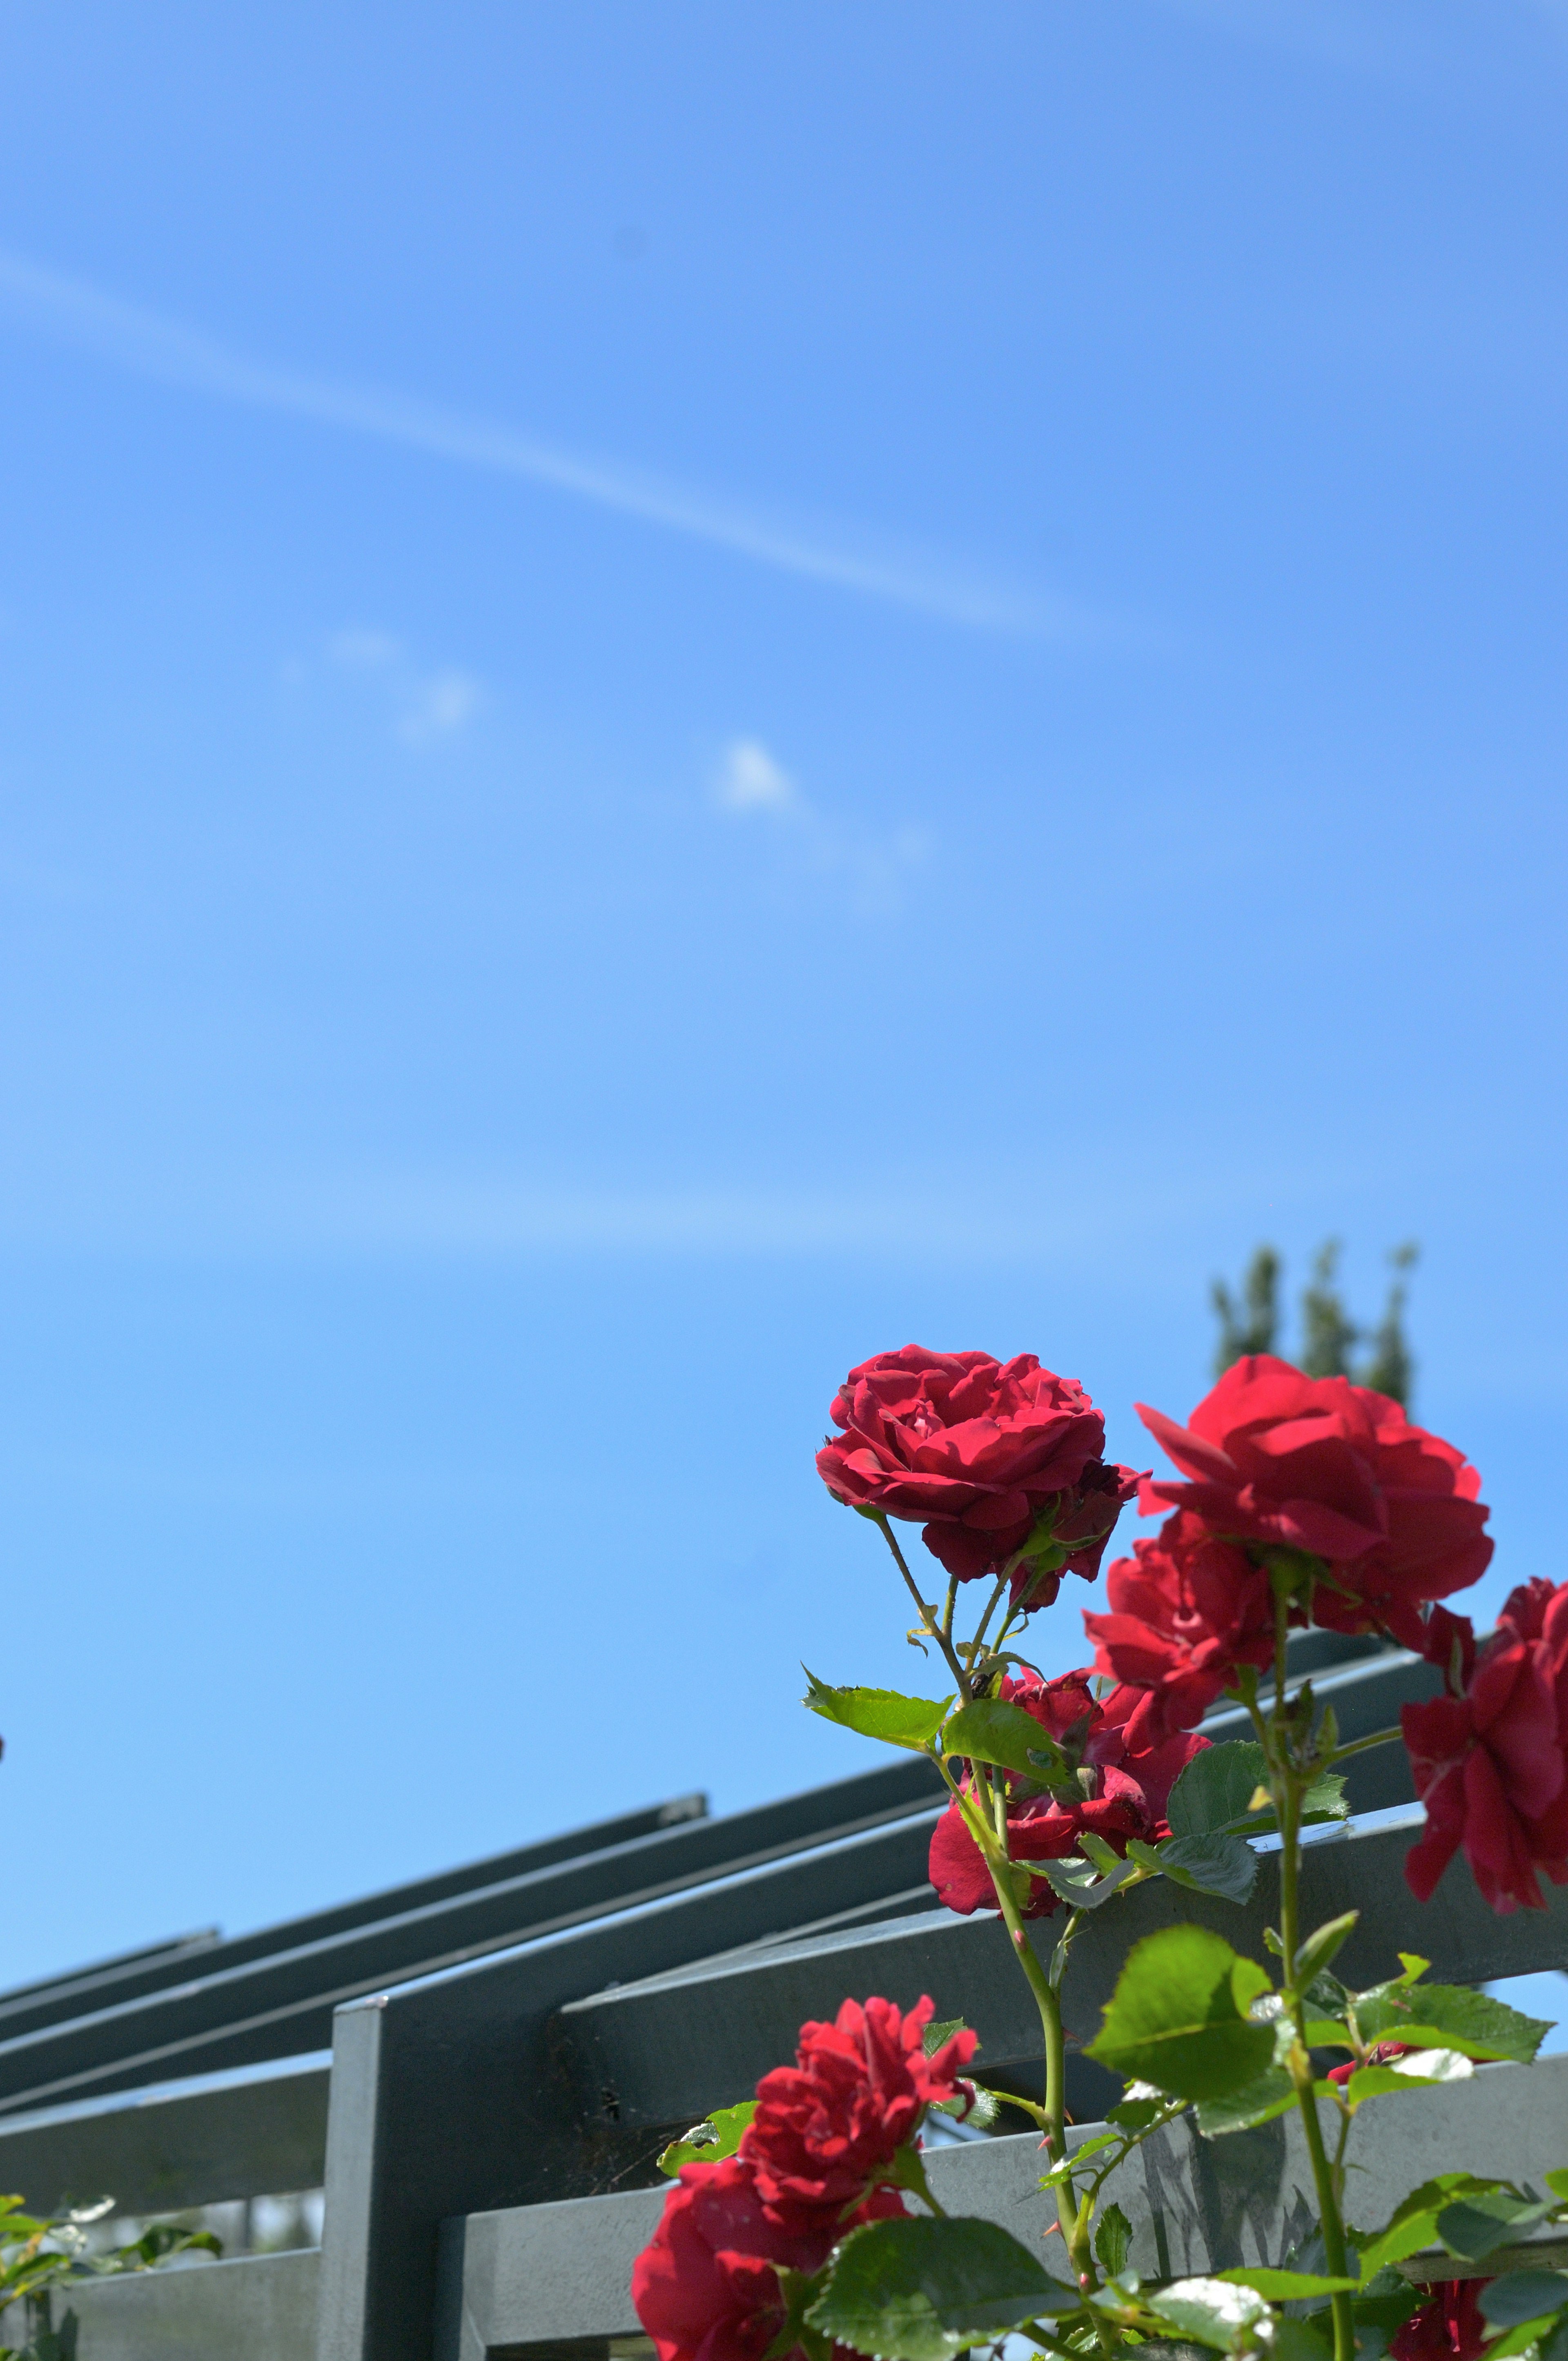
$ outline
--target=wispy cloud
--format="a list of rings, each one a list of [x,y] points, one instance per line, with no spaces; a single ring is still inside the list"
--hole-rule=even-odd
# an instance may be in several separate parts
[[[409,660],[401,642],[387,632],[356,627],[334,634],[327,643],[327,654],[334,664],[347,670],[371,674],[385,682],[394,706],[397,733],[410,744],[419,744],[459,731],[476,714],[484,697],[481,685],[473,675],[448,666],[425,675]]]
[[[812,873],[848,878],[861,907],[883,912],[898,907],[908,876],[927,858],[931,841],[924,827],[907,821],[890,832],[869,831],[861,824],[823,812],[805,796],[795,779],[759,739],[740,738],[727,745],[712,780],[712,799],[721,813],[768,827],[784,851]]]
[[[47,329],[137,375],[247,406],[305,419],[543,486],[784,572],[984,631],[1033,638],[1103,638],[1106,624],[1069,601],[1028,588],[1001,584],[953,563],[876,551],[862,542],[817,535],[616,463],[587,458],[488,422],[429,405],[390,390],[348,385],[250,358],[196,329],[12,254],[0,253],[0,298],[14,317]]]

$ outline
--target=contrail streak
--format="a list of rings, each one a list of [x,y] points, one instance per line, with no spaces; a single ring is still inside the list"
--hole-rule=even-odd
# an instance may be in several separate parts
[[[823,542],[627,468],[579,457],[498,425],[436,408],[389,391],[341,384],[250,359],[196,330],[19,258],[0,251],[0,296],[12,311],[143,377],[245,405],[328,424],[444,458],[533,482],[718,547],[771,567],[980,630],[1031,638],[1099,636],[1092,618],[1069,602],[1010,588],[952,569],[874,556]]]

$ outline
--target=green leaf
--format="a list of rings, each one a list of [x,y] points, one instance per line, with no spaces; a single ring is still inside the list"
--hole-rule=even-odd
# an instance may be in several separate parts
[[[1025,2320],[1078,2310],[1079,2292],[1052,2279],[1034,2255],[998,2225],[973,2219],[909,2217],[865,2224],[848,2234],[831,2260],[826,2283],[806,2314],[808,2324],[821,2334],[880,2361],[946,2361],[970,2345],[992,2340]]]
[[[742,2136],[756,2113],[757,2101],[751,2100],[728,2108],[715,2110],[710,2116],[689,2129],[682,2137],[667,2145],[656,2158],[658,2169],[674,2178],[685,2163],[696,2161],[714,2162],[736,2154]]]
[[[1502,2187],[1464,2198],[1446,2206],[1436,2217],[1437,2237],[1456,2256],[1472,2262],[1480,2261],[1518,2232],[1533,2226],[1554,2210],[1551,2201],[1529,2201]]]
[[[1295,1972],[1297,1988],[1307,1993],[1317,1978],[1324,1972],[1358,1922],[1359,1911],[1353,1910],[1321,1926],[1310,1934],[1298,1949]]]
[[[1118,2203],[1113,2202],[1102,2214],[1095,2234],[1094,2251],[1109,2277],[1113,2278],[1125,2268],[1131,2242],[1132,2225]]]
[[[1236,1903],[1247,1900],[1256,1878],[1257,1857],[1243,1837],[1234,1834],[1222,1833],[1201,1836],[1171,1837],[1153,1849],[1131,1840],[1127,1850],[1146,1867],[1153,1867],[1191,1890],[1212,1893]]]
[[[1422,2049],[1392,2063],[1356,2068],[1343,2087],[1343,2099],[1353,2112],[1371,2097],[1406,2094],[1436,2085],[1474,2078],[1474,2062],[1462,2053],[1446,2049]]]
[[[889,1744],[917,1751],[927,1750],[941,1726],[951,1697],[938,1701],[907,1697],[894,1691],[856,1686],[835,1687],[823,1683],[803,1665],[811,1688],[803,1704],[825,1719]]]
[[[1483,2316],[1495,2327],[1515,2327],[1522,2323],[1552,2316],[1568,2305],[1568,2275],[1538,2269],[1521,2269],[1496,2279],[1484,2289],[1478,2300]]]
[[[1376,2273],[1434,2244],[1439,2213],[1458,2200],[1494,2193],[1502,2183],[1457,2171],[1440,2175],[1408,2194],[1382,2231],[1374,2235],[1354,2230],[1349,2234],[1360,2255],[1363,2282],[1369,2282]]]
[[[1256,2080],[1270,2062],[1275,2041],[1272,2027],[1248,2022],[1247,2006],[1269,1986],[1264,1969],[1236,1954],[1222,1938],[1200,1927],[1186,1925],[1157,1931],[1136,1943],[1124,1963],[1096,2038],[1086,2052],[1114,2072],[1151,2082],[1180,2098],[1201,2100],[1223,2097]]]
[[[1224,2352],[1240,2352],[1260,2344],[1258,2328],[1270,2318],[1267,2301],[1248,2289],[1218,2279],[1198,2278],[1176,2282],[1146,2299],[1148,2309],[1196,2341]]]
[[[980,1700],[965,1705],[948,1721],[943,1736],[943,1752],[997,1764],[1038,1784],[1048,1784],[1052,1778],[1070,1777],[1058,1747],[1040,1724],[1019,1706],[998,1700]]]
[[[1236,1740],[1208,1748],[1190,1761],[1172,1788],[1166,1813],[1173,1837],[1227,1833],[1267,1833],[1277,1829],[1277,1818],[1271,1807],[1253,1809],[1253,1795],[1268,1782],[1264,1749],[1256,1741]],[[1303,1798],[1302,1823],[1306,1825],[1349,1817],[1343,1775],[1330,1773],[1315,1781]]]
[[[922,2036],[923,2054],[928,2059],[955,2035],[967,2029],[963,2017],[959,2016],[953,2019],[930,2023],[925,2027]]]
[[[1367,2046],[1384,2039],[1397,2039],[1415,2047],[1449,2048],[1475,2059],[1531,2062],[1551,2023],[1533,2019],[1472,1988],[1413,1983],[1402,1978],[1353,1996],[1357,2028]]]
[[[1071,1857],[1029,1864],[1034,1874],[1043,1874],[1055,1892],[1078,1908],[1096,1909],[1136,1872],[1137,1863],[1131,1859],[1118,1862],[1114,1872],[1102,1877],[1091,1863]]]
[[[1201,1751],[1187,1764],[1171,1788],[1166,1815],[1174,1838],[1202,1836],[1227,1831],[1257,1816],[1249,1811],[1250,1797],[1266,1777],[1266,1768],[1262,1746],[1254,1741],[1231,1741]]]
[[[1254,2127],[1287,2111],[1295,2102],[1294,2085],[1286,2070],[1270,2067],[1261,2076],[1225,2097],[1202,2101],[1196,2108],[1198,2125],[1202,2136],[1212,2138]]]
[[[1324,2277],[1287,2269],[1246,2267],[1222,2270],[1215,2275],[1221,2281],[1251,2289],[1271,2301],[1279,2302],[1351,2291],[1360,2288],[1359,2279]]]
[[[1559,2320],[1554,2326],[1551,2317],[1519,2324],[1506,2332],[1486,2349],[1485,2361],[1508,2361],[1508,2356],[1524,2354],[1536,2347],[1537,2361],[1568,2361],[1568,2323]]]

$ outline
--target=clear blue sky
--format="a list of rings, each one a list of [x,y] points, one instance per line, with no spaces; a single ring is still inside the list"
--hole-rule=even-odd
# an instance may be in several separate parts
[[[1270,1236],[1293,1258],[1340,1232],[1357,1306],[1376,1307],[1386,1247],[1417,1236],[1418,1411],[1479,1462],[1505,1583],[1562,1566],[1564,588],[1568,9],[1512,0],[1035,0],[1027,5],[278,5],[267,10],[7,0],[0,10],[0,1236],[5,1342],[0,1441],[11,1640],[0,1691],[10,1862],[0,1981],[215,1919],[237,1928],[696,1784],[726,1807],[856,1767],[859,1743],[801,1713],[796,1657],[835,1678],[917,1675],[872,1534],[827,1502],[811,1461],[843,1368],[897,1343],[1029,1350],[1085,1381],[1143,1466],[1135,1396],[1184,1414],[1207,1381],[1209,1281]],[[1042,1639],[1053,1664],[1076,1661],[1080,1589]]]

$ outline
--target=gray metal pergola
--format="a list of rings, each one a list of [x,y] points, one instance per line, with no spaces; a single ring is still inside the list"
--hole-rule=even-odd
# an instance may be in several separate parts
[[[45,2208],[112,2190],[123,2212],[143,2213],[325,2185],[323,2247],[83,2284],[72,2295],[82,2361],[500,2361],[510,2355],[604,2361],[637,2333],[626,2289],[663,2199],[652,2160],[665,2139],[791,2055],[798,2025],[875,1991],[909,2004],[922,1991],[980,2030],[985,2078],[1000,2086],[1036,2070],[1038,2028],[998,1919],[959,1919],[933,1905],[925,1859],[941,1794],[930,1766],[911,1756],[765,1806],[714,1818],[690,1795],[231,1942],[203,1934],[0,1996],[0,2185]],[[1544,1911],[1494,1916],[1459,1862],[1423,1907],[1404,1885],[1402,1858],[1421,1818],[1395,1747],[1352,1765],[1353,1819],[1310,1847],[1303,1905],[1321,1919],[1355,1906],[1363,1917],[1340,1962],[1352,1982],[1386,1973],[1398,1949],[1420,1949],[1443,1981],[1476,1982],[1568,1964],[1568,1889]],[[1117,2193],[1135,2227],[1134,2262],[1152,2275],[1280,2257],[1310,2208],[1310,2181],[1289,2127],[1278,2122],[1213,2144],[1179,2126],[1139,2152]],[[1526,2175],[1568,2160],[1568,2058],[1530,2070],[1501,2066],[1380,2116],[1358,2200],[1453,2165]],[[1260,1952],[1277,1881],[1266,1839],[1255,1896],[1241,1908],[1157,1883],[1085,1925],[1063,1995],[1070,2030],[1088,2040],[1121,1960],[1136,1936],[1177,1918],[1197,1920]],[[1291,1670],[1332,1700],[1345,1738],[1371,1733],[1434,1686],[1431,1668],[1405,1653],[1316,1631],[1292,1641]],[[1036,2237],[1044,2227],[1034,2135],[971,2142],[936,2153],[945,2202]],[[1116,2086],[1085,2057],[1069,2061],[1069,2103],[1083,2135]],[[1212,1737],[1235,1734],[1232,1714],[1205,1725]]]

